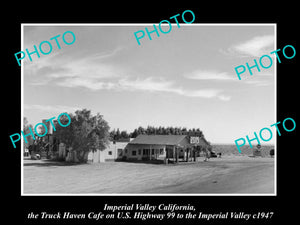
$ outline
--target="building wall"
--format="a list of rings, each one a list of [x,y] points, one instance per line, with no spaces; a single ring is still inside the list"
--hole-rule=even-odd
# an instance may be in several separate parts
[[[166,146],[164,145],[151,145],[133,144],[128,144],[124,152],[124,156],[126,156],[126,159],[129,160],[145,160],[150,159],[150,151],[151,153],[151,159],[164,159],[166,155]]]
[[[129,142],[110,142],[108,147],[102,151],[98,150],[94,152],[90,152],[88,156],[88,160],[93,162],[96,163],[108,161],[113,161],[122,159],[122,158],[124,154],[124,150],[128,143]]]
[[[124,150],[126,147],[128,143],[129,142],[110,142],[110,144],[108,148],[104,150],[105,154],[105,157],[106,161],[114,160],[118,159],[122,159],[122,158],[124,154]]]
[[[167,146],[167,148],[168,152],[167,150],[168,156],[167,154],[168,158],[172,158],[176,157],[176,149],[175,151],[175,155],[172,154],[174,154],[173,147],[174,146]],[[178,149],[179,157],[180,158],[181,158],[185,157],[185,151],[182,149]]]
[[[175,146],[169,145],[161,145],[139,144],[131,144],[129,143],[126,148],[124,152],[124,156],[125,155],[127,160],[148,160],[150,159],[150,155],[149,154],[151,148],[151,159],[159,159],[164,160],[166,157],[170,159],[175,158],[176,158],[177,150],[173,151],[174,147]],[[181,158],[186,158],[186,152],[183,148],[179,148],[178,151],[178,157]],[[179,143],[179,146],[184,147],[189,146],[189,140],[190,139],[186,138]],[[192,154],[190,149],[188,155]]]

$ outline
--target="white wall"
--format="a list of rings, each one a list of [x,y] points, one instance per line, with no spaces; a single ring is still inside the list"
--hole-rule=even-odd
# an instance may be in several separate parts
[[[104,150],[102,151],[98,150],[93,153],[94,152],[90,152],[88,156],[88,160],[93,162],[94,163],[98,163],[108,161],[113,161],[117,159],[122,159],[122,157],[124,154],[124,150],[128,143],[126,142],[115,142],[115,144],[112,142],[110,142],[109,146]],[[122,156],[119,156],[118,153],[118,149],[122,149]]]

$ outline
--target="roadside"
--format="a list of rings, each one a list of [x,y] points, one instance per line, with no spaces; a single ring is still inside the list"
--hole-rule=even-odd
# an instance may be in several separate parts
[[[90,193],[98,194],[129,193],[139,194],[152,193],[168,194],[173,193],[206,193],[246,193],[274,193],[274,158],[256,158],[245,156],[225,156],[221,158],[211,158],[209,162],[185,163],[174,165],[162,165],[122,162],[111,162],[96,164],[71,164],[63,162],[56,162],[44,160],[24,160],[24,193],[48,193],[53,194],[66,193],[70,194],[75,193],[79,194]]]

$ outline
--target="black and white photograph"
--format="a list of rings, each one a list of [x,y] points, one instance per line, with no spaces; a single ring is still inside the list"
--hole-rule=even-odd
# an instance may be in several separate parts
[[[276,54],[269,54],[276,49],[276,24],[180,24],[166,22],[162,24],[22,24],[22,52],[17,63],[22,64],[22,107],[23,131],[26,136],[23,140],[22,191],[23,195],[101,195],[105,194],[172,195],[276,195],[276,128],[269,125],[276,123]],[[263,127],[269,128],[260,132]]]
[[[297,71],[297,14],[295,4],[285,2],[269,4],[242,2],[235,4],[228,2],[197,2],[195,6],[174,2],[165,4],[150,2],[67,2],[33,2],[7,4],[3,16],[3,76],[5,137],[7,146],[2,155],[2,184],[4,191],[2,219],[14,224],[37,225],[161,224],[261,224],[294,223],[297,218],[297,207],[290,203],[297,197],[297,174],[298,170],[297,113],[298,80]]]

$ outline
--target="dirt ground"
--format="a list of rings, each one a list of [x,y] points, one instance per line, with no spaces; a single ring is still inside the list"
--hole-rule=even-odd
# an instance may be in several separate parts
[[[216,193],[223,194],[274,194],[274,158],[265,157],[233,156],[225,156],[221,158],[212,158],[207,162],[200,161],[196,163],[183,163],[176,165],[152,164],[128,162],[109,162],[97,164],[67,164],[63,162],[57,162],[42,160],[24,160],[24,194],[128,194],[212,194]]]

